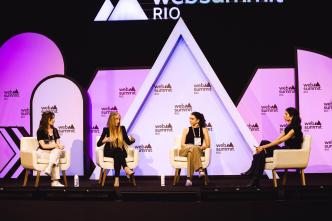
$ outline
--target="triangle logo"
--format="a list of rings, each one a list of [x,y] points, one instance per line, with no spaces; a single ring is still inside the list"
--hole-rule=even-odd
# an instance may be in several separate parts
[[[111,21],[117,21],[136,20],[148,20],[147,16],[146,15],[140,5],[137,1],[138,0],[120,0],[114,9],[111,15],[108,20]]]
[[[147,152],[140,153],[137,175],[173,175],[174,170],[171,166],[169,155],[171,149],[175,144],[176,137],[181,136],[183,129],[190,126],[188,119],[192,111],[198,111],[204,114],[206,121],[214,125],[210,132],[211,146],[211,160],[208,169],[210,175],[234,175],[245,171],[251,164],[253,147],[257,145],[257,142],[252,134],[206,58],[182,19],[180,18],[174,28],[128,111],[121,122],[136,139],[135,145],[150,143],[152,149]],[[172,85],[172,89],[169,93],[159,89],[156,85],[168,85]],[[166,122],[170,123],[172,128],[164,128],[160,125]],[[232,143],[233,147],[226,147],[224,143]],[[207,88],[203,86],[208,84],[212,87]],[[190,103],[190,106],[185,105]]]
[[[105,0],[105,1],[102,6],[95,18],[94,21],[107,21],[111,14],[114,8],[114,7],[110,0]]]

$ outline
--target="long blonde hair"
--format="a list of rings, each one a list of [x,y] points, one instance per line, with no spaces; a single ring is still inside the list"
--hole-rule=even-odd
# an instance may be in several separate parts
[[[113,146],[114,147],[118,147],[122,148],[124,145],[122,133],[121,129],[121,125],[120,122],[118,128],[115,124],[115,118],[118,117],[121,122],[121,115],[117,112],[111,112],[108,119],[107,125],[109,129],[109,132],[110,136],[114,138],[118,138],[116,143],[116,140],[112,142]]]

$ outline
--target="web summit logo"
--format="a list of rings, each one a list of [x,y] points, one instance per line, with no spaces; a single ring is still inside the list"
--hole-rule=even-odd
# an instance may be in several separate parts
[[[235,147],[233,143],[232,142],[228,143],[224,143],[224,142],[220,144],[216,144],[216,154],[221,154],[221,152],[228,151],[235,151]]]
[[[41,107],[41,113],[43,113],[49,111],[53,112],[54,113],[58,113],[58,107],[55,105],[51,106],[47,105],[49,106],[45,106]]]
[[[308,122],[305,122],[304,125],[304,130],[308,132],[309,130],[313,130],[322,129],[323,127],[322,128],[322,124],[319,120],[316,122],[312,121]]]
[[[119,88],[119,97],[122,98],[125,96],[132,95],[136,95],[136,90],[134,86],[133,86],[129,88],[127,87],[123,88]]]
[[[4,100],[8,100],[10,98],[18,98],[19,96],[19,92],[17,88],[16,90],[12,90],[4,91]]]
[[[69,124],[71,125],[63,125],[58,127],[59,131],[59,133],[60,135],[67,134],[75,133],[75,128],[73,124]]]
[[[145,9],[143,9],[137,0],[119,0],[115,7],[110,0],[105,0],[94,21],[112,21],[145,20],[149,20],[149,19],[144,11],[153,12],[150,19],[155,20],[165,20],[169,19],[176,20],[180,18],[180,11],[179,7],[182,6],[188,5],[188,6],[201,4],[202,5],[212,4],[217,5],[225,4],[230,5],[230,4],[237,5],[260,4],[283,3],[285,0],[144,0],[144,3],[140,3],[143,5],[144,4]]]
[[[258,123],[250,124],[250,123],[247,125],[251,132],[252,131],[260,131],[259,128],[259,127]]]
[[[332,102],[325,103],[324,101],[324,112],[327,112],[332,111]]]
[[[171,123],[167,123],[169,124],[165,124],[155,125],[155,135],[160,135],[160,133],[165,133],[174,131],[173,130],[173,125],[172,127]]]
[[[269,112],[271,112],[269,113],[278,112],[278,108],[276,104],[272,105],[265,105],[261,106],[261,114],[264,115]]]
[[[194,84],[194,94],[199,94],[200,92],[211,91],[211,85],[208,81],[207,83],[204,83]]]
[[[146,145],[142,145],[144,144],[140,145],[136,145],[135,148],[136,149],[140,152],[154,152],[151,150],[153,150],[152,146],[150,144]]]
[[[155,85],[154,88],[154,95],[159,95],[161,93],[171,93],[172,91],[172,87],[170,83],[169,83],[165,85],[163,84]]]
[[[283,86],[279,87],[279,96],[284,96],[286,94],[294,94],[295,92],[295,86],[293,85],[291,86]]]
[[[332,149],[332,140],[328,141],[324,141],[324,147],[325,151],[331,151]]]
[[[321,90],[321,86],[319,82],[315,82],[317,83],[311,83],[303,84],[303,92],[305,93],[309,93],[309,91],[316,91]]]
[[[108,107],[101,107],[101,117],[105,117],[107,116],[112,112],[117,112],[118,110],[116,106],[111,107],[107,106]]]
[[[179,113],[184,112],[192,112],[192,106],[189,102],[188,104],[183,104],[175,105],[174,108],[174,114],[178,115]]]

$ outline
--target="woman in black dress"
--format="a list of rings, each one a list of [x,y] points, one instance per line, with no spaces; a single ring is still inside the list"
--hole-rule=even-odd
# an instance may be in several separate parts
[[[300,149],[303,141],[303,136],[301,124],[301,119],[298,110],[292,107],[286,109],[284,115],[284,119],[287,124],[287,126],[277,139],[271,142],[266,140],[261,140],[260,146],[256,147],[256,152],[253,156],[251,167],[245,172],[240,175],[247,175],[252,178],[247,186],[259,186],[259,181],[264,171],[265,165],[265,158],[273,156],[273,151],[277,149]],[[277,146],[282,143],[286,144],[283,147]]]
[[[119,187],[119,178],[121,166],[123,168],[128,176],[131,176],[135,173],[126,165],[127,149],[127,145],[130,145],[135,142],[135,139],[131,136],[128,137],[125,127],[120,125],[121,115],[117,112],[111,112],[108,119],[107,126],[109,126],[104,128],[101,136],[97,143],[98,148],[99,147],[105,144],[104,149],[104,157],[112,157],[114,160],[115,179],[114,183],[114,187]]]

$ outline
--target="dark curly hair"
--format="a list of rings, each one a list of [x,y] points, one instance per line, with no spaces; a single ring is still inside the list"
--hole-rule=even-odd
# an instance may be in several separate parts
[[[47,112],[43,112],[42,115],[39,126],[39,129],[37,130],[42,130],[46,132],[44,133],[48,133],[47,131],[49,123],[48,125],[48,122],[49,120],[54,118],[55,117],[54,113],[50,111],[45,111]]]
[[[191,115],[194,115],[199,121],[199,126],[203,128],[206,127],[206,121],[203,114],[202,114],[198,112],[192,112]]]

